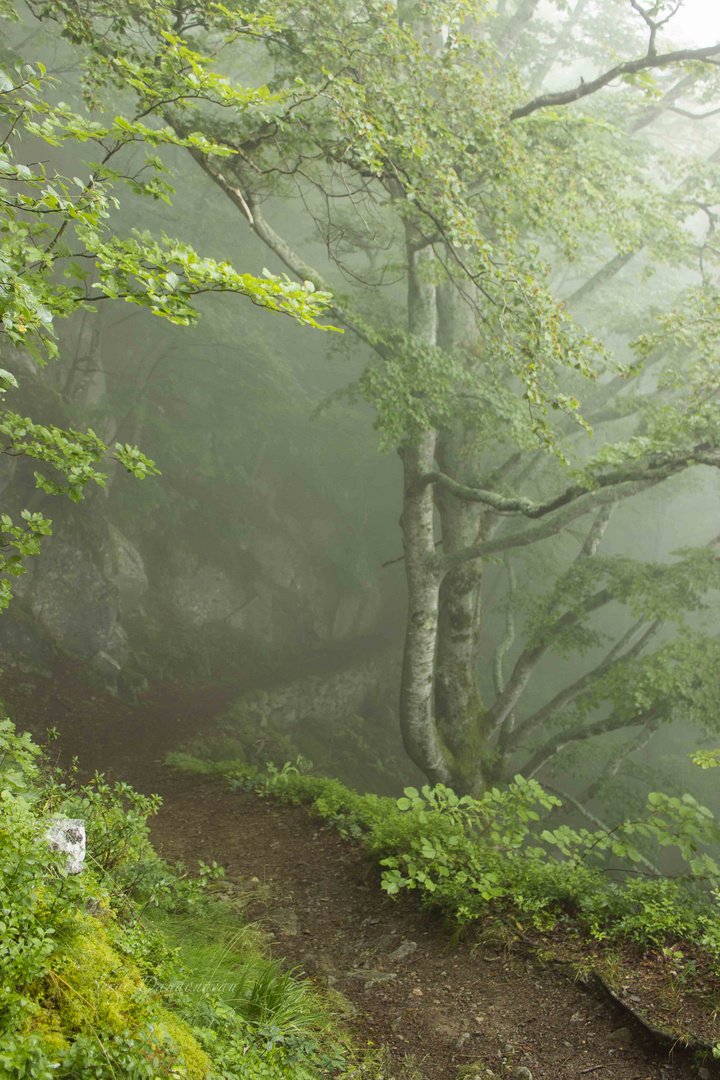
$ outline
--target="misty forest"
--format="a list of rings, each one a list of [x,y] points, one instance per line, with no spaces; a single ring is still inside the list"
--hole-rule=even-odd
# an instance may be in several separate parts
[[[720,1075],[720,226],[720,23],[714,0],[315,0],[0,0],[0,1080],[501,1080],[669,1080]]]

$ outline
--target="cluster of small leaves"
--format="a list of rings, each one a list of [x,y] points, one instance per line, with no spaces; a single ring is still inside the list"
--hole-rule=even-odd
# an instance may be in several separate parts
[[[527,631],[530,646],[547,643],[563,654],[583,649],[602,640],[585,624],[594,610],[612,601],[624,604],[633,618],[651,621],[656,619],[684,624],[688,614],[706,609],[710,606],[708,595],[720,587],[720,558],[714,547],[680,549],[674,553],[675,561],[666,563],[646,562],[621,556],[599,556],[574,562],[557,580],[550,591],[532,600],[528,615]]]
[[[697,751],[690,755],[692,762],[704,770],[712,768],[720,767],[720,749],[705,751]]]
[[[557,440],[548,416],[556,409],[582,425],[578,399],[561,384],[568,367],[588,379],[608,360],[592,339],[578,329],[547,288],[548,267],[526,233],[561,235],[567,248],[580,227],[596,230],[599,217],[610,227],[623,217],[611,192],[616,189],[618,135],[606,125],[595,126],[587,117],[536,116],[523,125],[508,125],[507,116],[523,91],[511,69],[499,69],[489,34],[466,32],[488,20],[487,6],[478,2],[400,13],[379,0],[368,0],[359,7],[335,0],[320,11],[310,8],[288,10],[269,0],[246,21],[239,10],[228,35],[227,9],[187,4],[180,16],[170,4],[158,4],[151,14],[134,4],[111,13],[105,0],[87,6],[80,37],[107,79],[134,90],[145,111],[170,120],[180,133],[198,126],[221,147],[238,149],[227,170],[244,189],[261,173],[266,184],[286,185],[288,177],[308,179],[333,200],[356,190],[359,219],[386,220],[432,242],[445,273],[478,286],[478,316],[491,370],[520,380],[525,406],[525,431],[553,450]],[[457,373],[451,357],[414,356],[414,349],[380,347],[382,362],[366,373],[362,392],[375,404],[386,444],[409,440],[421,421],[441,423],[456,404],[445,389]],[[234,88],[206,86],[200,77],[205,60],[173,35],[178,19],[216,48],[221,39],[230,47],[240,38],[246,53],[226,47],[223,57],[269,54],[276,73],[265,103],[236,103],[230,115],[225,99]],[[53,4],[52,16],[77,30],[73,4]],[[143,57],[139,43],[147,35],[155,44],[155,56]],[[175,80],[180,88],[168,111],[169,85]],[[200,80],[192,93],[184,79]]]
[[[707,879],[715,889],[720,883],[720,868],[714,858],[707,852],[698,853],[701,846],[712,848],[720,841],[720,826],[709,809],[699,804],[691,795],[686,793],[680,798],[657,792],[649,792],[647,799],[646,816],[637,820],[625,821],[612,830],[599,830],[573,829],[568,826],[562,826],[552,831],[546,829],[540,834],[543,841],[554,846],[573,863],[586,859],[591,855],[602,860],[611,853],[618,858],[636,863],[642,861],[642,855],[630,837],[652,839],[662,847],[676,846],[688,866],[692,877]]]
[[[0,119],[5,128],[0,145],[0,341],[29,352],[39,362],[58,356],[54,323],[103,300],[120,300],[141,306],[175,324],[192,325],[200,317],[195,302],[204,293],[229,293],[245,297],[255,304],[315,327],[330,298],[305,284],[265,272],[263,277],[238,272],[231,264],[202,256],[181,240],[141,233],[126,237],[117,234],[113,216],[118,207],[117,186],[127,186],[133,194],[169,201],[173,189],[157,149],[173,144],[197,152],[227,155],[233,152],[199,134],[180,135],[167,125],[147,124],[143,118],[116,116],[106,124],[77,113],[62,103],[51,107],[44,98],[52,83],[41,64],[21,64],[0,72]],[[0,417],[3,454],[33,458],[44,467],[35,470],[36,485],[46,493],[80,500],[89,481],[103,486],[106,475],[96,467],[110,455],[138,479],[158,473],[153,463],[134,446],[117,444],[112,454],[93,431],[81,432],[39,423],[2,407]],[[161,83],[172,93],[174,106],[200,98],[247,110],[268,103],[267,90],[241,90],[213,72],[206,58],[187,48],[179,39],[166,35],[163,65],[144,69],[119,56],[114,61],[123,78],[158,103]],[[4,516],[0,555],[0,607],[6,607],[10,597],[9,577],[24,572],[24,559],[38,552],[41,538],[51,532],[48,519],[25,511],[23,526]],[[84,178],[61,176],[51,165],[27,159],[23,138],[31,137],[48,148],[92,147],[99,155]],[[14,374],[0,370],[0,394],[18,387]],[[142,150],[142,162],[128,172],[123,152]]]
[[[610,705],[614,726],[627,725],[643,717],[693,722],[711,731],[718,731],[717,700],[719,689],[720,644],[716,639],[685,629],[679,638],[663,643],[651,654],[619,663],[598,679],[590,689],[577,700],[576,713],[584,720],[598,708]]]
[[[484,903],[508,895],[498,865],[499,859],[517,857],[521,851],[526,858],[525,844],[533,823],[541,819],[537,808],[548,810],[561,804],[559,800],[545,792],[537,782],[518,775],[504,791],[493,787],[479,800],[466,795],[461,798],[443,785],[424,786],[421,794],[415,788],[406,788],[404,797],[397,801],[398,809],[413,814],[418,831],[405,852],[382,859],[384,868],[382,886],[391,896],[404,888],[418,889],[430,894],[450,888],[477,897]],[[441,814],[443,821],[443,830],[427,829],[427,823],[436,819]],[[471,915],[472,906],[466,901],[458,913],[462,917]]]

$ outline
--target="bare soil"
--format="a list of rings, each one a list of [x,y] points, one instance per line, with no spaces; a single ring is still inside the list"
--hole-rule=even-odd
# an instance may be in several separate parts
[[[65,665],[45,676],[6,667],[0,691],[16,722],[43,740],[47,727],[59,730],[58,757],[65,765],[77,754],[83,776],[98,770],[163,797],[163,808],[152,824],[152,840],[162,856],[194,866],[199,859],[224,865],[230,884],[249,898],[249,915],[262,921],[273,937],[273,953],[311,978],[340,992],[347,1003],[348,1022],[362,1042],[387,1047],[398,1073],[410,1058],[424,1080],[455,1080],[462,1068],[479,1063],[495,1076],[528,1080],[575,1080],[597,1076],[605,1080],[675,1080],[716,1075],[710,1061],[700,1068],[686,1051],[662,1045],[592,979],[583,984],[575,975],[583,951],[564,938],[538,935],[519,925],[517,936],[488,922],[455,944],[444,925],[406,897],[393,901],[380,890],[378,872],[358,845],[329,830],[305,811],[250,794],[229,792],[221,782],[169,770],[161,764],[166,752],[213,724],[233,687],[216,684],[204,687],[157,686],[141,704],[132,705],[86,685],[79,670]],[[664,1014],[668,981],[658,976],[668,958],[642,953],[619,958],[635,978],[622,989],[638,1012]],[[684,1030],[708,1037],[708,1009],[694,1016],[691,998],[683,1016]],[[704,988],[710,993],[719,991],[712,979]]]

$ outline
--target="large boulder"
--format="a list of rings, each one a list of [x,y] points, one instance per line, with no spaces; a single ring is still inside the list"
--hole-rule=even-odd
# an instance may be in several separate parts
[[[149,583],[143,559],[138,550],[126,536],[114,524],[109,524],[107,538],[103,546],[103,572],[108,581],[114,585],[117,594],[118,610],[120,617],[126,617],[136,611],[148,590]]]
[[[130,541],[112,524],[102,533],[90,528],[78,513],[60,503],[53,515],[53,534],[44,541],[40,558],[28,561],[27,573],[12,583],[16,599],[0,621],[0,643],[5,651],[19,659],[44,664],[54,652],[64,653],[85,662],[98,674],[109,689],[117,691],[119,678],[130,655],[128,636],[120,620],[137,609],[148,588],[148,582],[142,558]]]
[[[248,598],[246,590],[240,582],[231,578],[227,571],[215,565],[201,563],[198,557],[187,553],[181,553],[174,558],[170,578],[167,585],[170,601],[175,613],[190,626],[198,628],[215,622],[228,621],[241,609]]]
[[[236,701],[232,710],[233,720],[241,726],[245,719],[258,728],[270,727],[274,732],[291,729],[310,719],[317,722],[331,724],[338,718],[362,712],[366,703],[380,686],[384,687],[394,674],[383,656],[376,654],[324,674],[314,674],[283,685],[252,692]]]

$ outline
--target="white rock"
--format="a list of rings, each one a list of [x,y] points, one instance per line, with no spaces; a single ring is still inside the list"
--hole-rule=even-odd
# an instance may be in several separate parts
[[[72,819],[57,815],[52,818],[45,834],[45,838],[51,848],[68,855],[65,869],[68,874],[77,874],[82,871],[86,852],[86,841],[85,824],[82,819]]]

